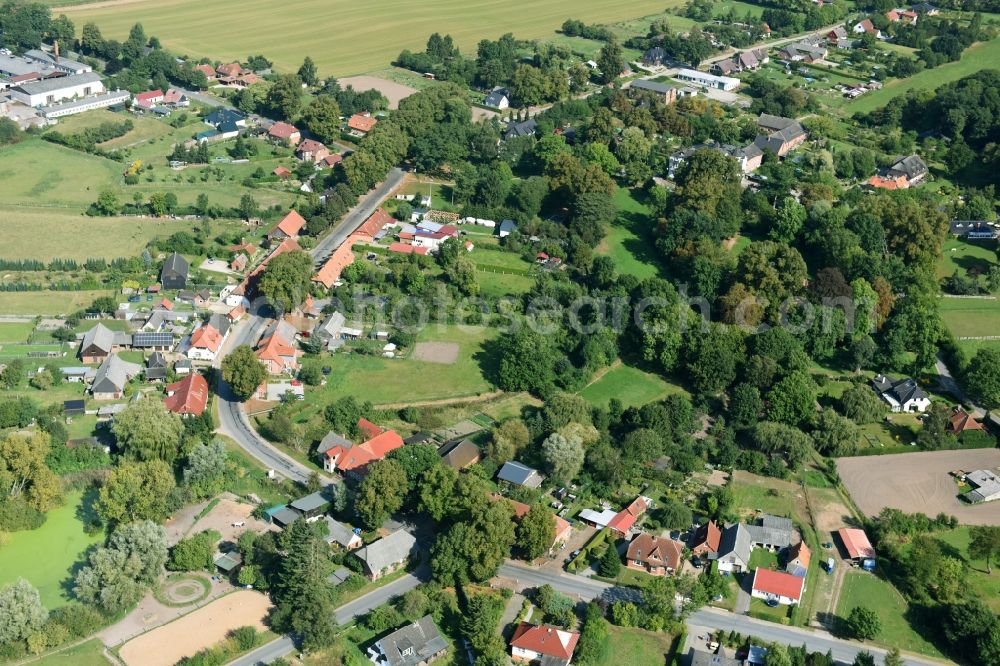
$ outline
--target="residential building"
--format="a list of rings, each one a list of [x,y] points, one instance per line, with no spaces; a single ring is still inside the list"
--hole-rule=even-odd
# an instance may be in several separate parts
[[[100,76],[93,71],[83,73],[44,79],[22,83],[9,89],[10,98],[31,107],[45,107],[54,105],[64,101],[80,99],[102,94],[106,91]]]
[[[710,556],[719,552],[721,537],[721,532],[714,520],[710,520],[698,527],[691,542],[691,548],[693,555],[700,557]]]
[[[330,150],[321,142],[311,139],[305,139],[296,147],[296,155],[301,160],[316,163],[321,161],[330,155]]]
[[[738,161],[743,173],[751,173],[761,166],[763,156],[763,152],[756,144],[752,143],[744,147],[740,147],[728,144],[721,144],[713,140],[709,140],[677,151],[668,156],[668,164],[667,177],[673,179],[678,169],[693,155],[700,150],[716,150]]]
[[[348,239],[337,247],[313,277],[312,281],[321,285],[328,289],[332,288],[340,278],[342,271],[354,262],[355,258],[353,250],[353,243]]]
[[[174,343],[174,336],[172,332],[168,331],[161,332],[137,332],[131,335],[131,347],[137,350],[163,352],[171,350]]]
[[[147,381],[160,381],[165,380],[167,376],[168,366],[167,362],[162,353],[157,351],[152,353],[146,360],[146,364],[144,376]]]
[[[518,226],[514,220],[505,219],[500,224],[498,234],[501,239],[517,231]]]
[[[626,554],[626,563],[628,567],[645,571],[650,574],[659,576],[670,575],[680,570],[683,559],[683,544],[670,538],[654,536],[648,533],[642,532],[635,537],[629,544]]]
[[[787,573],[769,570],[759,567],[755,569],[751,589],[752,597],[784,605],[797,605],[801,599],[805,586],[805,578]]]
[[[572,535],[572,527],[570,523],[557,515],[552,514],[554,529],[554,537],[550,548],[554,548],[561,543],[567,543],[570,539]],[[527,504],[495,494],[491,497],[496,501],[505,500],[514,510],[514,517],[515,521],[520,521],[532,508]]]
[[[185,289],[187,286],[187,282],[189,274],[189,263],[183,256],[176,252],[174,252],[166,259],[161,270],[160,277],[160,281],[164,289]]]
[[[649,497],[639,496],[624,509],[618,512],[606,526],[617,535],[623,537],[627,536],[637,520],[639,516],[645,513],[652,504],[652,500]]]
[[[350,134],[361,137],[365,135],[372,130],[377,123],[377,119],[372,117],[371,114],[366,112],[366,113],[355,114],[350,117],[347,124],[348,130]]]
[[[160,89],[155,89],[134,95],[133,100],[133,104],[148,109],[163,101],[164,97],[164,92]]]
[[[855,34],[871,34],[877,39],[882,39],[883,35],[880,30],[875,27],[870,19],[866,18],[854,25],[852,29]]]
[[[271,140],[285,145],[296,146],[301,140],[301,132],[291,124],[279,121],[273,124],[268,130],[267,135]]]
[[[929,408],[931,402],[929,394],[917,385],[916,381],[911,378],[905,378],[897,380],[885,375],[875,375],[871,386],[889,405],[892,412],[923,413]]]
[[[327,527],[327,535],[325,539],[328,544],[336,544],[345,550],[350,551],[361,547],[363,542],[359,534],[349,526],[335,520],[329,516],[324,517]]]
[[[738,88],[742,82],[738,79],[724,76],[719,76],[691,69],[681,69],[672,77],[678,80],[688,82],[706,88],[710,88],[725,91],[732,91]]]
[[[327,316],[324,320],[313,329],[311,335],[320,339],[328,350],[336,349],[342,340],[341,336],[341,332],[346,322],[344,315],[338,312],[333,312]]]
[[[535,625],[525,622],[521,622],[516,629],[510,642],[512,659],[516,662],[541,662],[548,666],[568,666],[571,662],[575,649],[580,637],[579,633],[565,630],[551,625]]]
[[[677,100],[677,88],[674,86],[644,79],[636,79],[629,84],[628,91],[639,91],[651,93],[655,96],[662,102],[669,105]]]
[[[727,527],[722,532],[717,560],[719,570],[734,573],[740,573],[748,570],[750,555],[753,546],[748,532],[743,524],[735,524]]]
[[[362,417],[358,424],[361,435],[365,441],[356,445],[341,435],[331,432],[321,440],[317,453],[323,457],[324,470],[330,473],[339,472],[358,478],[365,475],[367,465],[374,461],[383,459],[388,453],[404,445],[402,438],[393,430],[384,430]]]
[[[740,51],[736,53],[730,58],[719,61],[711,66],[711,73],[721,76],[728,76],[729,74],[747,71],[755,71],[765,64],[769,61],[766,51],[762,49],[752,49],[745,51]]]
[[[827,48],[819,43],[812,41],[804,40],[785,45],[778,50],[777,54],[780,59],[789,62],[800,62],[811,63],[824,60],[828,56],[829,52]]]
[[[883,175],[888,178],[893,179],[900,177],[905,177],[908,186],[913,186],[919,183],[925,179],[929,172],[928,167],[920,157],[916,155],[909,155],[898,159],[885,171]]]
[[[788,550],[785,561],[785,572],[800,577],[804,577],[807,575],[812,553],[804,541],[800,541]]]
[[[267,234],[267,239],[272,242],[288,239],[297,239],[301,231],[306,225],[306,221],[296,210],[290,210]]]
[[[792,540],[793,525],[791,519],[764,514],[754,524],[744,525],[753,546],[763,548],[775,552],[791,546]]]
[[[115,333],[99,322],[85,333],[79,347],[78,355],[83,363],[99,363],[105,360],[116,347],[115,340]]]
[[[484,101],[484,106],[501,110],[509,108],[510,104],[509,93],[505,88],[497,87],[492,90],[486,97]]]
[[[841,528],[837,533],[847,553],[849,559],[857,561],[861,561],[875,558],[876,553],[863,529],[854,528]]]
[[[531,488],[538,488],[542,483],[545,477],[536,470],[516,461],[507,461],[497,473],[497,479],[515,485]]]
[[[972,504],[990,501],[994,501],[1000,499],[1000,478],[994,471],[981,469],[969,473],[965,475],[965,481],[974,489],[961,496]]]
[[[299,368],[298,358],[302,355],[302,351],[298,349],[285,337],[277,333],[271,333],[264,336],[258,344],[255,352],[258,358],[271,375],[279,375],[285,373],[294,374]]]
[[[481,452],[478,446],[470,439],[456,439],[441,446],[438,451],[443,463],[447,466],[457,470],[464,469],[479,462],[481,456]]]
[[[204,323],[192,332],[190,339],[186,355],[190,360],[212,361],[215,359],[224,341],[224,337],[221,332],[210,323]]]
[[[288,506],[297,512],[308,522],[315,522],[324,517],[326,507],[330,502],[329,497],[322,491],[318,491],[299,498],[291,502]]]
[[[847,31],[843,26],[837,26],[824,35],[828,43],[837,44],[842,40],[850,38]]]
[[[112,354],[106,358],[97,370],[90,390],[95,400],[110,400],[123,398],[125,386],[131,379],[142,373],[142,367],[138,364],[123,361],[117,354]]]
[[[802,125],[796,120],[762,113],[758,119],[757,125],[769,133],[757,136],[754,143],[762,151],[770,151],[779,157],[782,157],[805,141],[808,135]]]
[[[744,666],[744,662],[726,654],[708,652],[692,647],[688,654],[688,661],[687,666]]]
[[[208,393],[208,384],[204,377],[198,372],[192,372],[182,379],[167,386],[164,403],[168,411],[184,416],[200,416],[204,411],[207,405]]]
[[[663,66],[668,59],[668,56],[665,50],[661,47],[651,47],[645,51],[641,59],[641,63],[647,67],[658,67]]]
[[[391,633],[376,641],[374,645],[368,649],[368,656],[375,666],[424,666],[436,660],[448,650],[448,643],[441,635],[431,615],[427,615],[422,618]]]
[[[397,570],[405,565],[416,550],[416,538],[409,532],[404,529],[400,529],[385,537],[353,551],[354,556],[359,559],[369,580],[376,580]]]
[[[963,238],[968,241],[985,241],[996,240],[1000,236],[996,223],[984,221],[975,221],[953,220],[950,224],[950,231],[955,237]]]
[[[948,431],[957,435],[967,431],[985,430],[983,424],[959,406],[954,407],[948,423]]]
[[[537,122],[533,117],[523,121],[513,121],[509,122],[504,133],[504,139],[507,140],[518,137],[533,136],[537,131]]]
[[[935,6],[926,2],[922,2],[910,6],[910,9],[919,14],[923,14],[929,16],[933,16],[939,14],[939,9]]]

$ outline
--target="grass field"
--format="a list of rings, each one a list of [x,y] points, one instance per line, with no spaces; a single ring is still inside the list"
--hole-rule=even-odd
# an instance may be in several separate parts
[[[937,267],[937,274],[939,278],[949,277],[957,271],[961,276],[970,270],[976,270],[984,275],[995,262],[997,257],[994,243],[969,243],[953,238],[945,242]]]
[[[103,656],[104,646],[99,639],[94,638],[81,644],[56,652],[47,655],[35,661],[28,662],[34,666],[108,666],[110,662]]]
[[[50,609],[66,604],[70,599],[63,587],[72,567],[88,547],[101,541],[102,535],[89,536],[83,532],[83,524],[77,516],[77,510],[83,503],[83,493],[75,492],[66,496],[63,505],[49,512],[45,523],[37,530],[10,533],[7,544],[0,550],[0,587],[21,577],[29,581],[39,590],[42,602]]]
[[[844,107],[851,114],[858,112],[867,113],[886,104],[890,100],[911,90],[921,89],[932,90],[942,85],[969,75],[986,68],[995,67],[1000,60],[1000,38],[996,38],[988,42],[976,44],[966,50],[959,61],[945,64],[932,69],[926,70],[906,79],[899,79],[889,82],[880,90],[871,92]]]
[[[55,291],[15,292],[0,292],[0,314],[57,315],[70,313],[92,303],[96,298],[115,294],[107,290],[91,290],[87,291],[59,292]]]
[[[619,272],[631,274],[641,278],[653,277],[661,274],[661,267],[656,252],[653,239],[654,225],[647,207],[635,197],[636,193],[621,187],[614,196],[619,212],[619,216],[609,229],[607,235],[598,248],[597,253],[612,258]]]
[[[626,407],[639,406],[661,399],[672,393],[685,392],[682,388],[666,381],[654,374],[632,367],[620,364],[580,391],[579,395],[595,406],[606,407],[611,398],[618,398]]]
[[[2,322],[0,325],[0,343],[21,342],[26,342],[34,329],[34,322]]]
[[[496,38],[509,31],[521,39],[549,38],[569,16],[587,22],[607,23],[664,10],[668,6],[681,5],[678,1],[639,0],[625,5],[598,0],[580,0],[570,8],[559,0],[466,3],[461,0],[438,0],[432,3],[415,3],[408,0],[387,0],[377,3],[352,3],[345,0],[291,0],[277,13],[269,0],[249,0],[240,6],[239,20],[228,22],[225,30],[219,30],[219,17],[228,13],[232,6],[222,0],[147,0],[128,3],[98,3],[96,7],[78,6],[67,7],[64,12],[78,25],[95,20],[106,38],[125,39],[131,26],[140,21],[148,35],[156,35],[166,47],[180,54],[217,59],[243,59],[250,53],[264,53],[282,71],[296,71],[306,54],[314,59],[322,76],[359,74],[386,67],[403,49],[422,50],[430,33],[450,34],[463,53],[474,54],[476,45],[482,38]]]
[[[70,207],[78,211],[95,201],[101,190],[120,180],[121,165],[113,161],[77,151],[35,138],[30,138],[17,144],[0,149],[0,204],[37,206],[39,201],[44,201],[47,208]]]
[[[940,314],[945,324],[955,337],[971,337],[1000,335],[1000,300],[982,299],[942,298],[938,301]],[[958,345],[969,353],[974,353],[976,349],[985,347],[994,348],[1000,347],[1000,341],[987,341],[959,340]]]
[[[672,639],[670,635],[659,632],[651,632],[644,629],[609,626],[608,649],[603,659],[595,662],[596,666],[618,666],[623,663],[627,663],[631,666],[661,666],[666,663],[672,648]]]
[[[964,525],[955,529],[933,534],[933,537],[941,541],[954,550],[950,552],[946,548],[946,553],[962,560],[967,564],[965,571],[968,578],[968,587],[976,596],[993,609],[995,613],[1000,613],[1000,562],[992,562],[993,573],[988,575],[985,560],[970,560],[968,553],[968,547],[970,539],[969,527]]]
[[[896,646],[906,650],[940,657],[939,651],[916,632],[910,625],[906,618],[909,607],[905,599],[890,583],[870,573],[859,571],[849,571],[845,575],[836,611],[838,617],[845,618],[854,607],[862,605],[869,607],[879,615],[883,630],[874,642],[889,646]]]

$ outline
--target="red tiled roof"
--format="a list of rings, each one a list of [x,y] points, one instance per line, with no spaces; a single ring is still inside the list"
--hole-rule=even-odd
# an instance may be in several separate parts
[[[168,298],[164,297],[154,307],[154,309],[162,309],[170,311],[173,310],[174,306],[172,302]]]
[[[680,568],[683,555],[683,544],[672,539],[659,537],[643,532],[634,538],[628,545],[627,558],[631,561],[638,561],[650,566],[664,566],[676,571]]]
[[[163,399],[166,407],[171,412],[183,415],[199,415],[203,413],[207,405],[208,391],[208,386],[204,377],[196,372],[192,372],[183,379],[167,386],[166,390],[169,395]]]
[[[199,64],[194,67],[194,71],[199,71],[206,75],[207,78],[211,79],[216,77],[216,71],[211,65],[207,64]]]
[[[268,131],[268,135],[274,138],[283,140],[287,140],[300,131],[292,125],[284,122],[278,121]]]
[[[755,571],[752,586],[752,590],[783,597],[799,600],[802,595],[805,579],[791,574],[766,569],[758,567]]]
[[[909,185],[907,178],[902,175],[894,179],[883,177],[878,175],[874,175],[867,181],[870,186],[877,188],[890,190],[907,189]]]
[[[851,559],[866,558],[871,558],[875,557],[875,552],[866,534],[862,529],[852,528],[841,528],[838,533]]]
[[[294,237],[298,235],[301,230],[306,224],[306,220],[294,210],[292,210],[270,230],[269,235],[279,230],[287,237]]]
[[[696,536],[696,547],[703,544],[712,552],[718,552],[720,546],[721,536],[721,531],[715,522],[711,520],[699,527]]]
[[[367,440],[373,439],[384,432],[382,428],[362,416],[357,422],[357,426],[362,436]]]
[[[790,562],[798,559],[800,563],[803,567],[808,567],[811,559],[811,552],[806,544],[801,540],[799,543],[791,547],[786,560]]]
[[[457,237],[459,232],[456,226],[450,225],[444,225],[439,228],[438,233],[448,236],[452,236]]]
[[[969,430],[984,430],[982,423],[978,421],[971,415],[966,412],[960,407],[956,407],[951,416],[949,422],[949,429],[953,432],[960,433]]]
[[[608,527],[624,534],[633,526],[637,518],[645,512],[648,508],[645,498],[640,496],[635,500],[625,509],[621,511],[608,523]]]
[[[224,76],[233,77],[240,75],[243,71],[242,66],[238,63],[233,63],[223,64],[216,68],[217,73]]]
[[[406,254],[417,254],[424,255],[428,254],[429,248],[425,247],[415,247],[415,246],[397,242],[392,242],[388,248],[390,252],[394,252]]]
[[[567,631],[551,625],[533,625],[523,621],[516,629],[511,641],[511,646],[541,654],[567,660],[571,659],[580,635],[579,633]]]
[[[140,104],[147,104],[152,102],[157,99],[162,99],[164,96],[163,90],[156,89],[135,95],[135,101]]]
[[[203,348],[208,349],[213,352],[217,352],[222,343],[222,337],[219,331],[209,324],[204,324],[191,334],[190,345],[193,348]]]
[[[353,245],[348,238],[348,241],[342,244],[337,248],[314,276],[311,281],[318,282],[329,290],[339,279],[342,271],[354,261],[355,257],[352,249]]]
[[[380,207],[366,219],[364,223],[358,227],[354,234],[372,237],[379,231],[388,224],[396,222],[394,218],[382,208]]]
[[[326,166],[330,167],[334,166],[339,163],[343,160],[343,154],[339,153],[334,153],[323,158],[322,163]]]
[[[297,350],[280,336],[276,334],[272,334],[259,342],[256,352],[259,359],[263,361],[269,361],[284,366],[285,359],[298,357]]]
[[[297,153],[314,153],[325,150],[328,150],[324,144],[318,141],[311,139],[306,139],[299,144],[296,150]]]
[[[246,312],[245,307],[241,304],[232,309],[227,313],[227,317],[233,322],[238,321]]]
[[[393,430],[387,430],[359,445],[350,447],[337,446],[326,452],[327,458],[337,459],[336,468],[345,471],[356,470],[365,466],[374,461],[383,459],[388,453],[404,445],[401,436]]]
[[[283,166],[279,166],[274,169],[272,173],[282,178],[286,178],[288,176],[292,173],[289,169]]]
[[[377,119],[371,117],[367,115],[355,114],[350,117],[348,124],[348,128],[363,132],[369,132],[377,124]]]

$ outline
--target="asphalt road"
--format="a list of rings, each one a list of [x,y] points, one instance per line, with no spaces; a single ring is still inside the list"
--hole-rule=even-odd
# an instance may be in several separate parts
[[[429,578],[429,571],[419,570],[413,574],[408,574],[382,587],[376,589],[336,609],[335,618],[339,625],[344,625],[397,597],[402,595],[419,585],[423,579]],[[260,664],[268,664],[293,652],[297,649],[291,638],[283,636],[230,663],[228,666],[256,666]]]
[[[755,636],[765,641],[794,646],[805,645],[810,651],[831,652],[836,661],[846,664],[852,663],[857,652],[868,651],[883,660],[885,654],[884,650],[853,642],[835,638],[828,633],[780,625],[712,608],[704,608],[691,614],[687,620],[692,631],[703,633],[706,629],[727,631],[734,630],[742,634]],[[571,574],[531,568],[508,562],[501,566],[498,576],[515,581],[518,590],[548,584],[559,591],[588,601],[601,597],[613,600],[620,589],[606,583]],[[904,662],[909,666],[939,666],[947,662],[904,654]]]

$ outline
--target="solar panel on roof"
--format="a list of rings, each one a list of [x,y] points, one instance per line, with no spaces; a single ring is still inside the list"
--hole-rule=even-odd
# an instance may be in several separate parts
[[[149,333],[138,333],[134,334],[132,343],[134,347],[150,347],[171,346],[173,343],[173,334],[169,332],[153,332]]]

